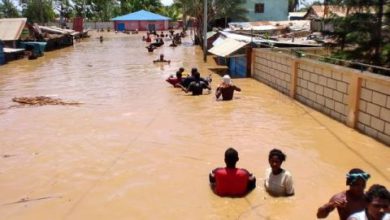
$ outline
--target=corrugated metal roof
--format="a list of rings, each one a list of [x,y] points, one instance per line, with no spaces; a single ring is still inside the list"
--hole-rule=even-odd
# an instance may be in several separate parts
[[[247,45],[248,43],[235,40],[230,38],[226,38],[223,42],[211,48],[208,52],[212,53],[218,56],[224,57],[228,56],[238,50]]]
[[[19,39],[23,29],[26,23],[27,19],[28,18],[6,18],[4,19],[0,19],[0,40],[6,41],[10,41],[17,40]]]
[[[116,17],[110,20],[115,21],[130,21],[147,20],[159,20],[157,21],[166,20],[171,20],[171,18],[167,17],[144,10],[140,10],[140,11],[135,12],[125,15]]]

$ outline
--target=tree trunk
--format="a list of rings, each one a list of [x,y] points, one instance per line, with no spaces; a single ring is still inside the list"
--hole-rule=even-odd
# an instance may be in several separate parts
[[[384,0],[379,0],[378,2],[378,6],[377,23],[376,27],[374,40],[375,44],[374,57],[373,55],[375,65],[380,65],[381,63],[380,57],[381,53],[381,48],[382,42],[381,44],[382,38],[382,28],[383,10]]]

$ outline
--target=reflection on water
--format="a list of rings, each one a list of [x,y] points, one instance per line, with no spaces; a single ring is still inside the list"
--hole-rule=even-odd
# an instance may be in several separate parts
[[[104,42],[100,43],[96,34],[73,47],[47,53],[35,61],[19,60],[0,67],[0,219],[278,219],[315,219],[316,209],[329,199],[331,195],[345,189],[345,172],[354,167],[360,167],[373,175],[368,184],[379,183],[389,186],[390,172],[388,161],[390,154],[389,148],[310,109],[252,79],[234,79],[235,83],[244,90],[237,94],[232,102],[216,101],[213,94],[196,97],[189,96],[165,83],[164,79],[183,65],[188,73],[192,67],[198,67],[202,75],[206,76],[210,73],[202,61],[202,52],[197,48],[190,46],[190,40],[186,39],[185,46],[171,48],[166,45],[152,53],[147,52],[141,35],[131,35],[104,33]],[[212,194],[208,186],[207,172],[218,166],[223,166],[223,153],[227,147],[235,147],[241,156],[238,166],[247,168],[258,177],[258,187],[244,199],[220,198]],[[283,165],[292,172],[296,187],[296,196],[289,198],[273,198],[264,193],[262,182],[269,150],[275,147],[280,148],[287,153],[287,160]],[[48,106],[11,108],[13,97],[43,95],[84,103],[79,106]],[[161,52],[172,61],[170,65],[151,63]],[[213,75],[212,87],[216,87],[220,79],[219,75]],[[332,213],[329,219],[337,219],[336,213]]]

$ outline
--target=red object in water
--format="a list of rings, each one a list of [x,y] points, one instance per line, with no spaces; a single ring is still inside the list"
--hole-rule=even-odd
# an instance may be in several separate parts
[[[83,30],[83,18],[81,17],[75,17],[73,21],[73,30],[80,32],[84,31]]]

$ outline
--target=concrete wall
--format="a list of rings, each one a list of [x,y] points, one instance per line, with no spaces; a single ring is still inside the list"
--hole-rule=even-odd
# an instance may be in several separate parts
[[[288,0],[247,0],[244,6],[248,11],[247,15],[246,15],[250,22],[251,21],[283,21],[288,20]],[[264,5],[264,13],[255,13],[255,4],[257,4],[258,3],[263,3]]]
[[[254,49],[252,56],[252,77],[299,101],[304,104],[313,108],[341,122],[383,142],[390,145],[390,77],[381,76],[367,72],[363,72],[353,69],[321,62],[304,58],[299,58],[295,56],[266,49]]]

